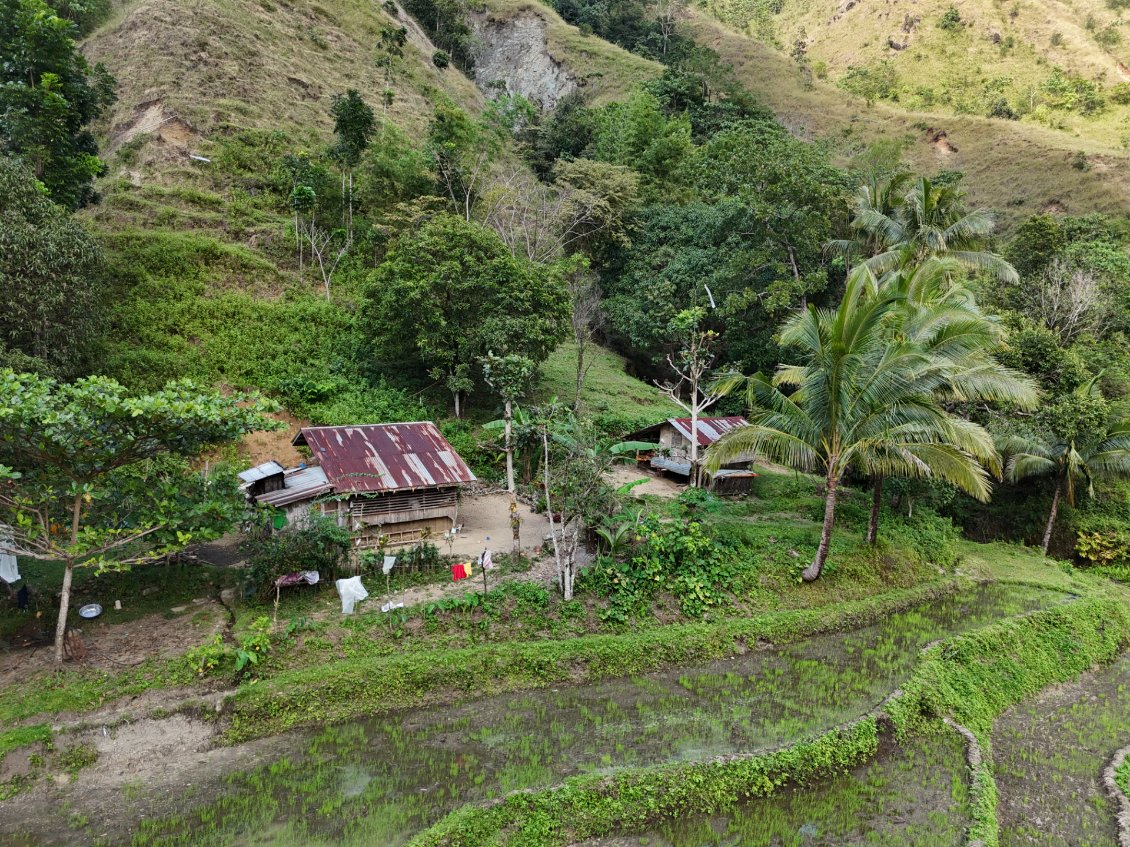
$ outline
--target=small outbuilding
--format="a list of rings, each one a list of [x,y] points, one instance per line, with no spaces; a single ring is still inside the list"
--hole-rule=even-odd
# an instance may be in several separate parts
[[[691,476],[690,454],[692,422],[690,418],[672,418],[629,434],[627,440],[648,442],[659,445],[659,450],[638,457],[655,471],[686,479]],[[710,476],[710,488],[720,493],[731,494],[749,493],[752,481],[757,475],[749,470],[753,456],[743,456],[727,464]],[[710,447],[725,434],[739,427],[747,425],[747,420],[743,416],[699,417],[696,428],[699,462],[703,462]]]
[[[282,487],[249,495],[253,501],[285,511],[288,520],[294,520],[316,508],[318,513],[335,517],[339,525],[351,528],[359,548],[412,543],[427,537],[438,537],[458,523],[458,489],[477,480],[473,473],[432,422],[401,423],[303,428],[292,442],[311,451],[310,464],[282,472]],[[278,476],[262,465],[244,473],[255,477],[264,468],[263,477],[244,482],[251,486]]]

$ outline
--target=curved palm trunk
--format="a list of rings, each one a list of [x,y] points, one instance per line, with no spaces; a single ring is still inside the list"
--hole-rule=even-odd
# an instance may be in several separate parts
[[[835,476],[830,474],[827,479],[827,487],[824,516],[820,542],[813,562],[802,573],[802,579],[806,582],[813,582],[820,576],[827,557],[834,524],[835,509],[838,481]]]
[[[873,495],[867,541],[870,545],[875,545],[877,541],[877,537],[879,518],[882,500],[883,476],[878,476],[874,478],[873,489]]]
[[[1042,553],[1047,556],[1054,527],[1058,512],[1062,489],[1062,481],[1058,481],[1056,485],[1050,512],[1042,542]]]

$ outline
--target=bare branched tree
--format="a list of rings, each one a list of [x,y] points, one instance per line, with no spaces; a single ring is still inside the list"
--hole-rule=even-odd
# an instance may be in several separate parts
[[[576,386],[573,407],[574,414],[579,412],[583,386],[593,362],[589,353],[602,322],[601,299],[602,294],[599,283],[594,273],[590,271],[586,262],[579,260],[567,271],[566,284],[572,308],[572,327],[576,353]]]
[[[675,33],[680,14],[687,4],[687,0],[657,0],[654,7],[657,21],[662,39],[662,54],[667,55],[670,40]]]
[[[331,301],[331,284],[334,273],[351,246],[351,240],[340,232],[320,227],[312,215],[305,226],[305,234],[311,253],[318,266],[324,287],[327,301]]]
[[[1103,298],[1101,282],[1093,272],[1057,258],[1048,268],[1040,281],[1029,291],[1028,310],[1031,316],[1056,332],[1064,345],[1070,345],[1079,335],[1089,332],[1100,333],[1107,319],[1107,310]]]
[[[610,224],[611,217],[607,212],[607,201],[593,192],[568,186],[554,187],[540,182],[527,171],[515,169],[498,177],[480,200],[484,222],[496,231],[514,255],[539,263],[551,261],[574,248],[583,240],[592,236]]]
[[[678,405],[689,413],[691,421],[689,456],[689,485],[696,488],[700,483],[700,466],[698,454],[698,420],[702,412],[719,400],[722,394],[707,387],[710,369],[715,357],[710,348],[717,339],[716,333],[700,328],[704,315],[703,309],[695,308],[680,312],[672,322],[672,331],[682,337],[682,346],[678,353],[668,355],[667,361],[675,379],[656,383],[662,392]]]

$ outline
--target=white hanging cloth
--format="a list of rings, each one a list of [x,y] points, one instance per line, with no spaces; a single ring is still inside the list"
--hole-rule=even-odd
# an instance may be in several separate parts
[[[336,587],[342,602],[342,612],[346,615],[352,615],[355,605],[367,598],[369,594],[362,584],[359,575],[349,578],[336,580]]]
[[[4,548],[12,544],[12,537],[8,526],[0,524],[0,579],[9,584],[18,582],[21,578],[18,568],[15,554]]]

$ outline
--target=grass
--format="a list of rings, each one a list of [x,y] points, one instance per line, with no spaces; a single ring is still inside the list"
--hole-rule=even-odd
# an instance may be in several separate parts
[[[82,627],[90,635],[103,628],[132,621],[157,612],[172,618],[171,608],[189,604],[195,599],[204,598],[216,599],[221,589],[234,583],[234,574],[230,571],[201,563],[142,566],[127,571],[98,574],[92,567],[75,570],[71,599],[72,616],[84,604],[98,602],[105,610],[100,618],[83,622]],[[56,595],[61,587],[64,569],[61,563],[23,559],[19,564],[21,574],[31,593],[31,615],[7,610],[0,617],[0,640],[16,639],[21,633],[26,638],[53,634],[57,611]],[[113,608],[114,600],[122,600],[123,607],[119,610]]]
[[[612,351],[594,345],[587,354],[591,363],[581,395],[583,410],[588,414],[611,421],[622,421],[627,428],[647,426],[670,417],[685,415],[684,411],[660,393],[659,389],[627,374],[625,359]],[[540,379],[530,399],[539,404],[556,396],[561,402],[571,405],[575,395],[576,375],[576,345],[570,341],[559,346],[542,366]]]
[[[948,0],[925,0],[902,19],[861,3],[832,15],[828,4],[783,0],[777,14],[756,16],[759,23],[749,26],[750,6],[764,5],[748,0],[707,0],[707,8],[718,18],[764,42],[787,49],[799,38],[807,39],[806,55],[811,64],[823,63],[833,81],[840,78],[850,68],[888,62],[898,75],[900,104],[912,110],[930,101],[926,98],[953,98],[952,109],[980,108],[985,114],[984,89],[991,86],[991,98],[1003,97],[1015,108],[1023,108],[1032,96],[1037,96],[1054,66],[1110,86],[1125,80],[1118,64],[1130,62],[1130,32],[1121,13],[1104,0],[1078,0],[1069,6],[1019,2],[1008,3],[970,0],[955,5]],[[1087,135],[1116,147],[1127,130],[1127,107],[1114,105],[1096,119],[1058,112],[1068,132]],[[949,8],[958,9],[960,25],[947,29],[938,25]],[[1119,44],[1099,44],[1099,35],[1112,30],[1122,36]],[[899,43],[902,49],[892,49],[891,42]]]
[[[5,755],[14,750],[27,746],[39,743],[50,743],[53,737],[52,728],[47,724],[38,724],[8,729],[0,733],[0,762],[2,762]]]
[[[729,28],[702,10],[693,7],[686,25],[697,41],[717,51],[724,61],[732,65],[738,79],[774,111],[785,126],[800,136],[825,141],[842,164],[879,139],[890,139],[905,145],[904,156],[913,167],[927,174],[947,169],[964,172],[971,202],[993,209],[1004,229],[1028,215],[1044,211],[1073,214],[1096,212],[1123,215],[1130,192],[1130,155],[1107,136],[1095,135],[1086,124],[1077,135],[1030,123],[925,110],[912,113],[883,101],[871,106],[822,80],[806,82],[797,64],[782,51]],[[1077,151],[1083,151],[1091,165],[1087,171],[1076,169],[1070,162]],[[934,142],[932,131],[945,130],[952,149],[948,150]]]

